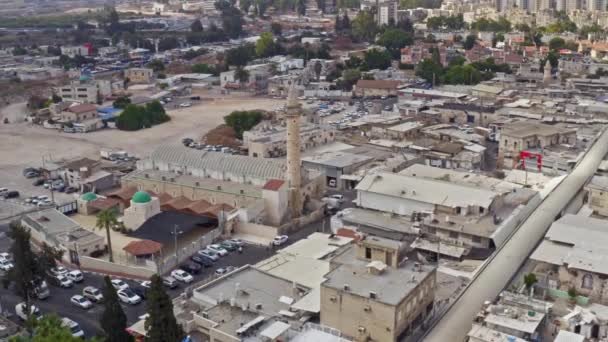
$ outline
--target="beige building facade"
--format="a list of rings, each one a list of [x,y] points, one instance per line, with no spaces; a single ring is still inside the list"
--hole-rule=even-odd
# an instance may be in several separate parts
[[[608,177],[602,176],[594,176],[591,181],[587,184],[585,188],[588,192],[588,201],[589,205],[595,214],[603,216],[608,216]]]
[[[125,71],[125,78],[128,78],[131,83],[146,84],[150,83],[154,81],[154,73],[152,69],[146,68],[130,68]]]

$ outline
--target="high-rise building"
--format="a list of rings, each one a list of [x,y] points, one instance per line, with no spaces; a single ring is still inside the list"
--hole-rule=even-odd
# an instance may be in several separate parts
[[[394,24],[398,23],[398,5],[397,1],[391,0],[386,1],[378,2],[378,15],[377,19],[378,25],[388,25],[392,22]]]
[[[586,4],[587,8],[587,10],[592,11],[605,11],[607,8],[607,1],[605,0],[587,0]]]

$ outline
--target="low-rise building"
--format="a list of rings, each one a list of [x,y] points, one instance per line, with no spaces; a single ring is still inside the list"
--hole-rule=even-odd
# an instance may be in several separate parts
[[[61,121],[66,122],[80,122],[97,118],[97,109],[96,105],[88,103],[82,104],[76,104],[69,107],[62,111],[60,115]]]
[[[398,96],[398,88],[401,82],[392,80],[359,80],[354,88],[354,94],[359,97],[365,97]]]
[[[128,79],[130,83],[141,84],[148,84],[154,82],[154,70],[147,68],[130,68],[125,70],[124,75],[125,79]]]
[[[418,327],[432,311],[435,295],[435,268],[412,261],[394,261],[398,256],[390,252],[386,253],[386,248],[371,248],[370,244],[361,242],[331,261],[337,267],[326,275],[327,280],[321,285],[321,323],[335,328],[357,341],[398,341]],[[387,266],[388,261],[393,266]]]
[[[74,81],[68,84],[53,88],[53,93],[66,100],[76,101],[82,103],[98,103],[99,101],[112,94],[112,83],[108,80],[97,80],[93,81],[88,78],[83,76],[78,81]]]
[[[586,297],[593,301],[604,305],[608,303],[608,294],[606,290],[608,283],[608,270],[606,260],[606,245],[608,244],[607,221],[584,216],[567,214],[553,223],[545,236],[545,238],[532,254],[530,258],[538,263],[533,271],[539,279],[544,279],[539,285],[546,288],[566,292],[573,288],[577,295]]]
[[[608,216],[608,177],[604,176],[594,176],[589,183],[585,186],[585,190],[589,193],[588,200],[589,205],[595,214],[603,216]]]
[[[284,157],[287,153],[286,145],[287,135],[286,127],[277,125],[270,122],[262,122],[253,129],[243,133],[243,144],[247,147],[249,156],[259,158],[271,158]],[[301,150],[305,151],[321,145],[325,145],[334,141],[336,136],[336,130],[332,126],[312,124],[307,123],[300,126],[300,132]]]

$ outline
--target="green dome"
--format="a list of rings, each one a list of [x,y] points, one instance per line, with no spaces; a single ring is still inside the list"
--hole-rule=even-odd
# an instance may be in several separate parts
[[[86,75],[81,75],[79,79],[82,82],[89,81],[90,79],[90,77]]]
[[[147,192],[143,191],[138,191],[133,195],[132,200],[135,203],[147,203],[151,201],[151,197]]]
[[[80,198],[85,201],[93,201],[97,199],[97,198],[96,194],[91,192],[86,192],[88,193],[84,193]]]

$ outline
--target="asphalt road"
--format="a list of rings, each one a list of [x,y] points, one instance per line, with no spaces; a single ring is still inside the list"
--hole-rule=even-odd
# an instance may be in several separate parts
[[[70,304],[71,296],[82,293],[83,288],[87,286],[94,286],[101,289],[103,285],[103,276],[91,273],[85,273],[84,283],[76,284],[71,288],[66,289],[50,285],[51,296],[44,300],[36,300],[33,304],[39,307],[43,314],[48,313],[53,313],[63,317],[68,317],[80,324],[88,338],[102,333],[99,322],[104,306],[95,304],[90,310],[85,310]],[[214,267],[204,269],[199,275],[193,275],[195,279],[191,286],[198,286],[212,279],[216,268],[228,266],[242,266],[248,264],[254,264],[272,255],[274,252],[263,247],[247,245],[242,254],[234,252],[216,262]],[[6,289],[0,286],[0,304],[3,312],[13,316],[9,318],[15,322],[21,323],[14,314],[16,304],[21,301],[12,288]],[[121,304],[128,318],[129,324],[135,323],[146,310],[145,300],[137,305]],[[5,237],[8,229],[7,225],[1,225],[0,230],[0,251],[4,252],[9,250],[11,240]],[[170,296],[175,298],[185,290],[186,284],[182,284],[176,289],[166,289]],[[124,280],[131,285],[135,285],[136,281]],[[299,237],[295,236],[290,242],[296,241]]]
[[[520,226],[512,236],[496,253],[488,264],[469,285],[442,318],[422,340],[432,342],[463,341],[471,327],[472,320],[486,300],[494,300],[505,287],[544,236],[549,227],[572,198],[595,172],[599,164],[608,152],[608,130],[605,130],[580,163]]]

